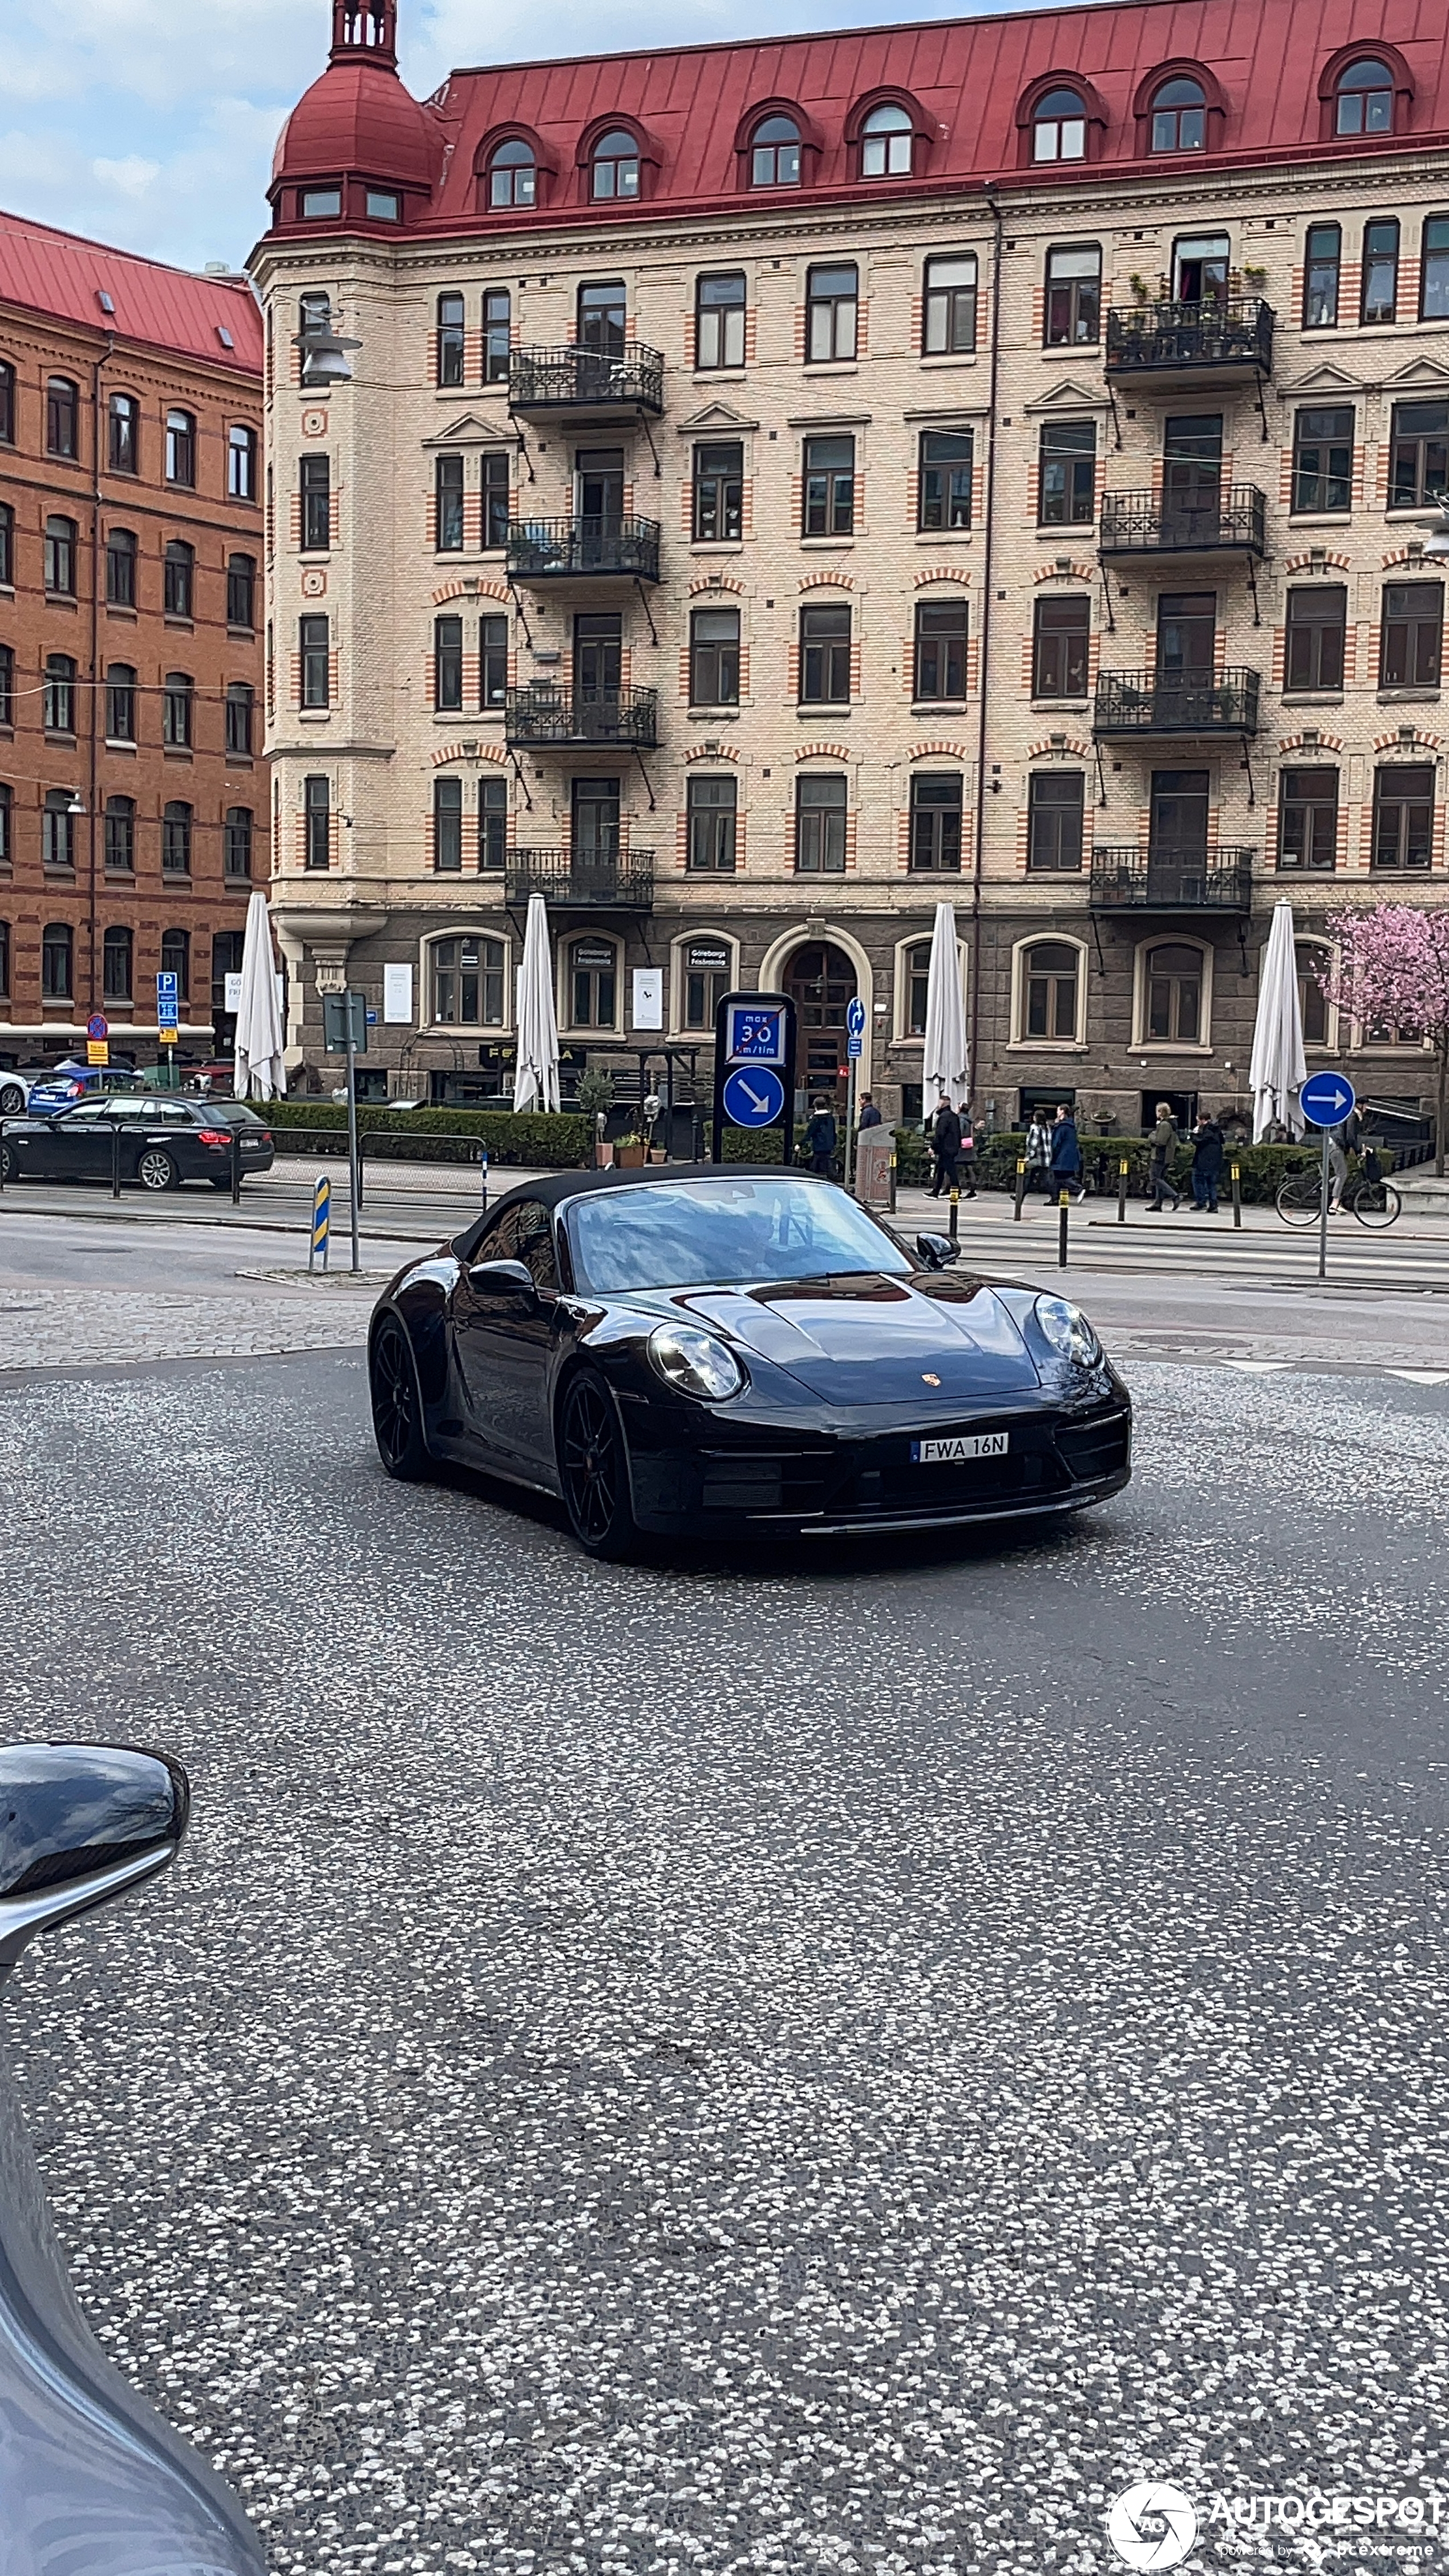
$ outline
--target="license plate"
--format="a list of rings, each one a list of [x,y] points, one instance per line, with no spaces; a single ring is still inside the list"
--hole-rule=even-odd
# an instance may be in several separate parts
[[[975,1435],[935,1437],[911,1442],[912,1463],[937,1464],[957,1463],[1006,1455],[1009,1449],[1010,1437],[1009,1432],[1001,1431]]]

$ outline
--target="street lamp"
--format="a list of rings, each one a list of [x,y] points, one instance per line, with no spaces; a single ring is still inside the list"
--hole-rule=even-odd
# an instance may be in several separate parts
[[[1425,560],[1442,562],[1449,561],[1449,495],[1438,493],[1428,496],[1435,505],[1436,514],[1432,520],[1419,523],[1428,525],[1430,532],[1422,547],[1422,554]]]
[[[352,381],[352,371],[347,354],[363,345],[358,339],[342,337],[333,330],[330,323],[319,320],[293,336],[293,344],[301,350],[301,385],[306,390],[327,390],[336,385]]]

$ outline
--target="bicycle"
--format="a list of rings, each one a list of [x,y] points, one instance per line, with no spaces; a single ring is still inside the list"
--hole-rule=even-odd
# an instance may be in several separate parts
[[[1377,1173],[1364,1173],[1344,1186],[1340,1202],[1341,1209],[1370,1230],[1382,1230],[1395,1222],[1401,1212],[1401,1198],[1390,1182]],[[1322,1176],[1318,1166],[1291,1173],[1278,1190],[1275,1205],[1285,1224],[1307,1227],[1320,1221]]]

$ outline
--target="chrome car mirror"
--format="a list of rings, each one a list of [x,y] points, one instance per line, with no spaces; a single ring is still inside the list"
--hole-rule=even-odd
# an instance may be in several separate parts
[[[924,1265],[931,1270],[939,1270],[958,1260],[960,1247],[947,1236],[934,1233],[922,1232],[915,1237],[916,1249]]]
[[[470,1266],[468,1273],[470,1285],[481,1294],[513,1292],[522,1295],[535,1294],[535,1283],[531,1273],[523,1262],[515,1259],[497,1258]]]
[[[173,1859],[184,1833],[190,1804],[186,1774],[169,1757],[119,1745],[38,1743],[0,1747],[0,1981],[4,1980],[35,1935],[87,1912],[161,1870]]]

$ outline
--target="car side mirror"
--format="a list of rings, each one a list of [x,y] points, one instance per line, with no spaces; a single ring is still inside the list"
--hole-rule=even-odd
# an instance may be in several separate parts
[[[515,1259],[497,1258],[470,1266],[468,1273],[470,1285],[480,1294],[513,1294],[529,1297],[536,1295],[536,1287],[532,1274],[524,1263]]]
[[[923,1232],[916,1236],[916,1248],[924,1267],[933,1270],[943,1269],[958,1260],[960,1247],[947,1236]]]
[[[130,1747],[77,1743],[37,1743],[0,1747],[0,1982],[6,1977],[35,1935],[91,1910],[167,1866],[180,1846],[189,1813],[189,1785],[183,1768],[169,1756]]]

